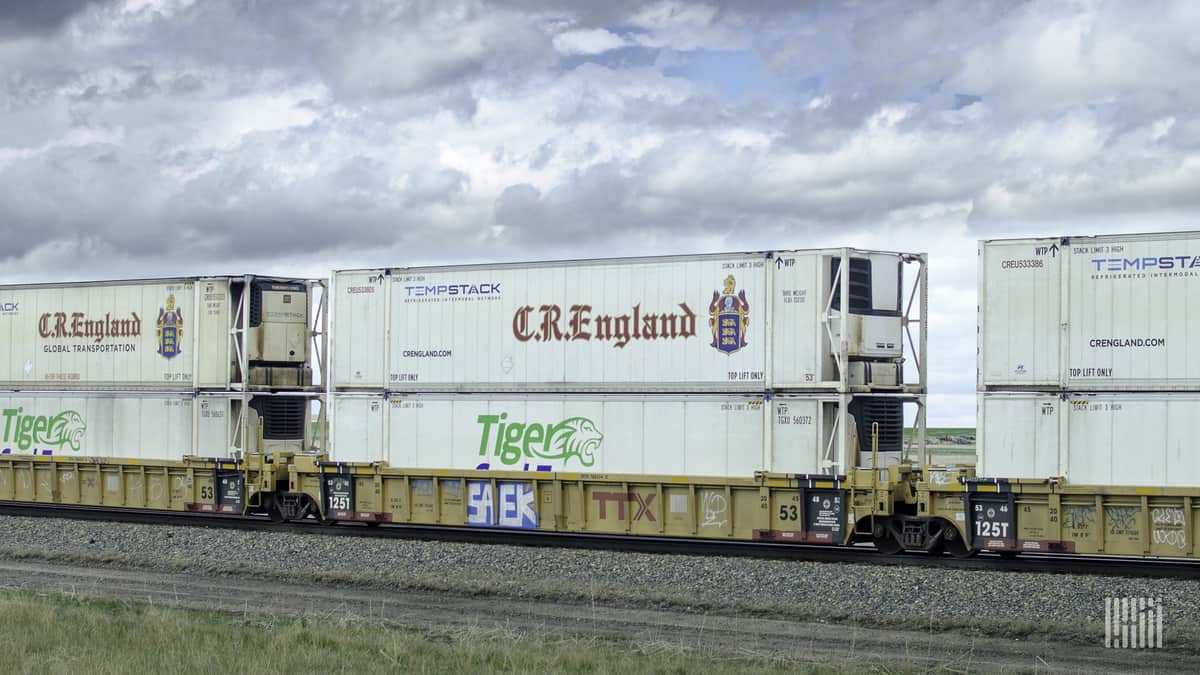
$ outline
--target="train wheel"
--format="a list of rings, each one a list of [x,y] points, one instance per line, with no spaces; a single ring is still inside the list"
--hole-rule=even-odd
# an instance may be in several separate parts
[[[881,521],[878,521],[874,524],[872,541],[876,549],[881,553],[887,555],[891,555],[899,553],[903,548],[901,544],[894,536],[887,524]]]
[[[889,533],[881,537],[877,537],[873,538],[873,544],[880,553],[887,555],[891,555],[899,553],[902,549],[901,543],[897,542]]]
[[[956,558],[966,558],[973,557],[976,553],[962,538],[957,528],[953,525],[949,523],[945,523],[943,527],[942,536],[944,550]]]

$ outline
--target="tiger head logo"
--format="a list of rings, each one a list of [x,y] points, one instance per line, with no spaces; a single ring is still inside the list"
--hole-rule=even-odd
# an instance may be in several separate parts
[[[595,463],[595,452],[601,444],[604,437],[592,420],[582,417],[571,417],[552,427],[548,434],[544,457],[551,459],[562,459],[564,464],[572,457],[576,457],[583,466],[590,467]]]
[[[77,411],[67,410],[50,419],[48,427],[44,433],[43,442],[48,445],[55,445],[61,448],[65,447],[79,453],[87,426],[82,417]]]

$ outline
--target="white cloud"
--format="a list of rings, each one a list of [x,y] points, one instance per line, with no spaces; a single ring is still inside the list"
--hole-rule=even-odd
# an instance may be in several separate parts
[[[1200,197],[1200,123],[1186,113],[1200,106],[1200,6],[1185,1],[1156,4],[871,3],[822,6],[787,3],[645,3],[477,2],[397,3],[341,0],[296,4],[130,0],[87,5],[72,17],[34,18],[0,43],[0,221],[6,225],[6,275],[15,281],[59,275],[157,274],[183,265],[198,273],[233,266],[316,269],[362,265],[838,246],[928,251],[931,255],[931,421],[951,425],[973,417],[975,239],[986,236],[1196,228]],[[754,78],[773,95],[755,100],[726,98],[720,85]],[[722,50],[739,50],[736,66],[720,62]]]
[[[560,33],[554,37],[553,42],[558,52],[567,55],[595,55],[623,47],[629,44],[625,39],[618,35],[605,29],[594,28],[583,30],[571,30]]]

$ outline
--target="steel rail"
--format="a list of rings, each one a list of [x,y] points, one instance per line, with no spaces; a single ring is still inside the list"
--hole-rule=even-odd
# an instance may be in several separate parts
[[[535,546],[678,555],[717,556],[832,563],[933,567],[949,569],[1148,578],[1200,578],[1200,560],[1089,555],[1027,553],[1009,558],[985,551],[970,559],[916,552],[884,554],[867,545],[838,546],[663,537],[417,524],[381,524],[377,526],[348,522],[329,525],[313,520],[277,524],[264,517],[133,509],[101,509],[93,507],[4,502],[0,504],[0,516],[40,517],[171,526],[184,526],[259,531],[300,533],[324,536],[375,537],[443,541],[488,545]]]

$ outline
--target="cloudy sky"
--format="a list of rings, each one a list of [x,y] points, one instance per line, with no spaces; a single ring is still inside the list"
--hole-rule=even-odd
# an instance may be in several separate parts
[[[1200,2],[659,2],[551,0],[393,2],[254,0],[7,0],[0,4],[0,281],[28,281],[248,271],[320,275],[334,267],[795,248],[850,245],[931,253],[931,424],[974,423],[975,240],[983,237],[1200,229]]]

